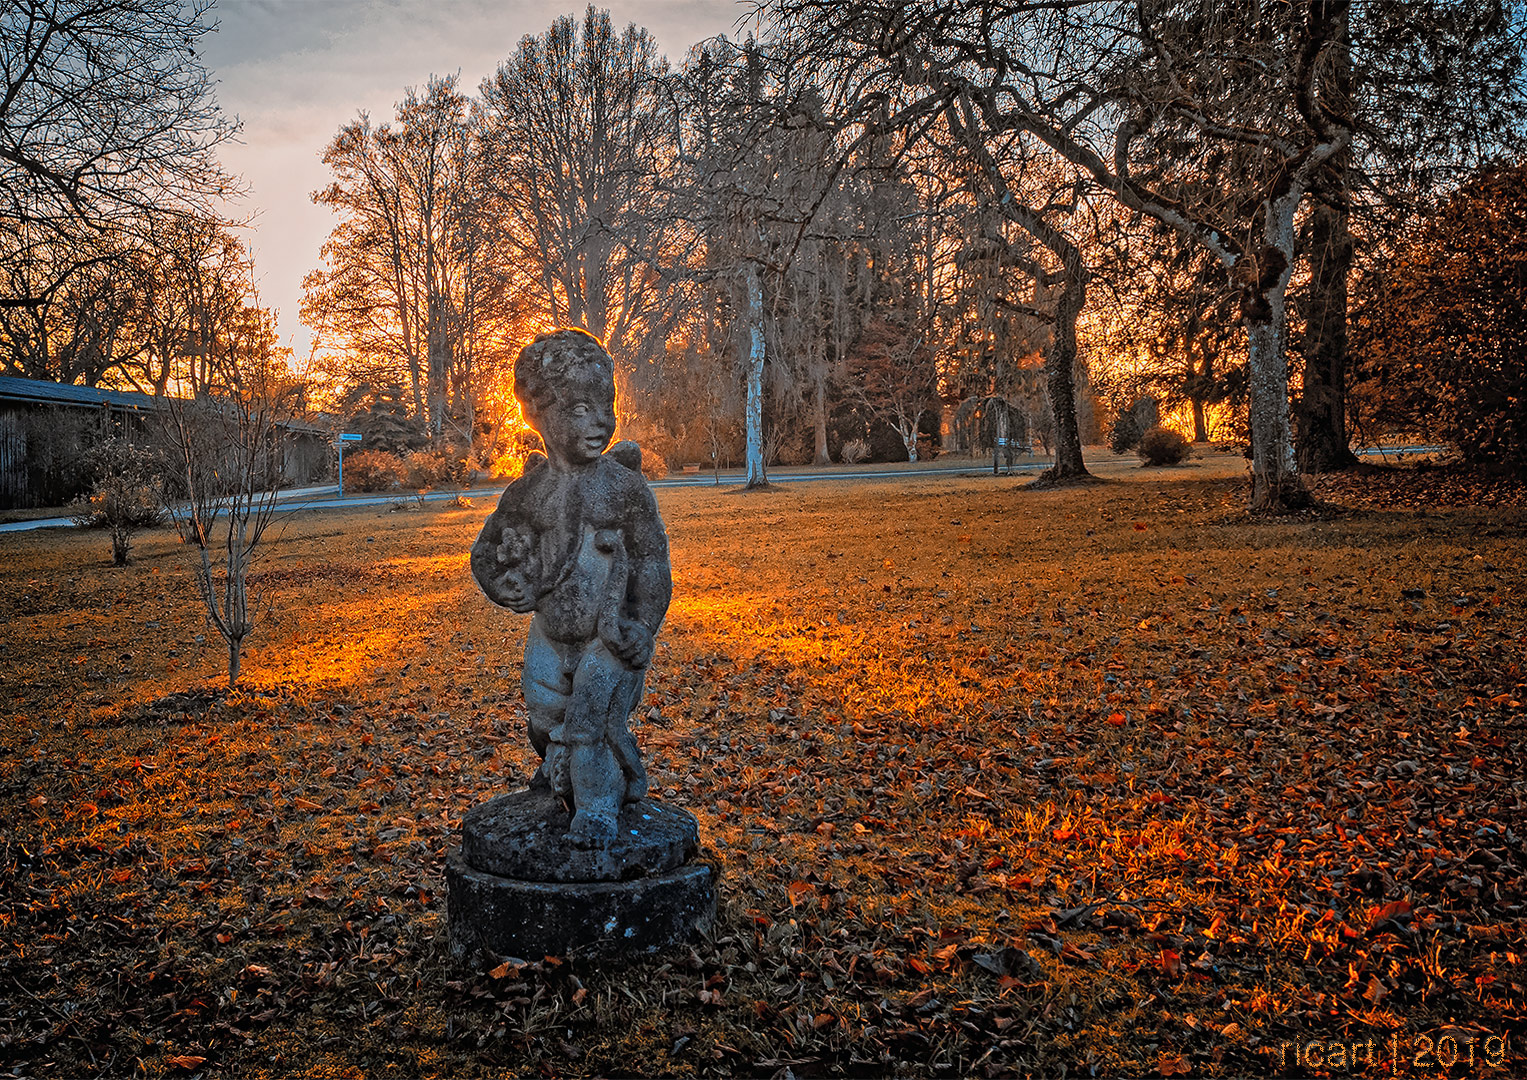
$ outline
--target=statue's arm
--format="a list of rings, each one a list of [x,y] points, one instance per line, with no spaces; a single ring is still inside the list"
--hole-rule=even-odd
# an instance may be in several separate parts
[[[474,577],[487,598],[496,604],[519,613],[534,611],[539,598],[532,583],[505,564],[507,546],[504,541],[504,528],[520,516],[516,512],[526,501],[526,484],[517,480],[506,488],[495,510],[488,518],[471,551],[470,564]]]
[[[637,484],[639,488],[627,526],[630,579],[627,598],[631,616],[655,635],[664,620],[672,596],[672,578],[667,537],[653,496],[645,484]]]

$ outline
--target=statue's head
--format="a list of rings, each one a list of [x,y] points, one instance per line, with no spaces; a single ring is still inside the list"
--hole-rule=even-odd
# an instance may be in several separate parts
[[[521,350],[514,367],[515,391],[528,422],[543,438],[549,458],[562,464],[576,464],[596,460],[608,445],[616,427],[614,362],[596,337],[584,330],[570,328],[540,335]]]

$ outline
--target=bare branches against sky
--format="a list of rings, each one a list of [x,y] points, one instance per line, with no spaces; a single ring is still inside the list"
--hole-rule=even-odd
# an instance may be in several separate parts
[[[581,2],[548,3],[543,0],[220,0],[213,12],[220,30],[206,40],[206,61],[218,83],[217,98],[223,109],[243,121],[240,141],[223,149],[224,165],[245,180],[250,192],[240,214],[254,215],[249,243],[254,252],[262,302],[279,312],[281,339],[291,342],[299,362],[307,355],[310,334],[297,321],[304,275],[318,265],[320,247],[334,223],[330,211],[311,202],[310,195],[330,179],[319,158],[323,148],[338,128],[364,110],[385,118],[408,86],[422,86],[431,74],[460,73],[461,85],[471,93],[528,34],[540,34],[560,14],[582,15]],[[691,44],[719,33],[744,33],[737,23],[752,6],[732,0],[631,0],[607,4],[617,25],[633,22],[652,31],[660,49],[677,63]]]

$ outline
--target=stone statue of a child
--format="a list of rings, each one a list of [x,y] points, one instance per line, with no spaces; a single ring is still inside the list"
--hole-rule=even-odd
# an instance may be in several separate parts
[[[573,806],[568,838],[577,847],[599,847],[614,837],[621,805],[644,798],[648,781],[626,719],[640,700],[656,634],[666,614],[672,590],[667,538],[654,498],[640,473],[640,448],[625,441],[605,452],[616,426],[613,361],[595,337],[581,330],[566,329],[539,336],[522,350],[515,364],[515,391],[528,422],[541,434],[547,455],[532,455],[522,476],[508,487],[473,547],[472,572],[490,600],[519,613],[534,612],[526,643],[522,679],[532,744],[543,760],[531,784],[548,786]]]

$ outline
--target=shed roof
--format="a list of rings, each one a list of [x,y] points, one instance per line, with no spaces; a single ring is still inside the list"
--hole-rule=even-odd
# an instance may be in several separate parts
[[[155,399],[150,395],[41,380],[0,375],[0,400],[14,400],[34,403],[76,406],[107,406],[135,411],[149,411],[158,407]]]
[[[19,377],[0,376],[0,401],[19,401],[28,403],[78,407],[108,407],[139,412],[155,411],[161,407],[161,401],[154,396],[136,392],[121,391]],[[279,422],[279,426],[288,432],[327,437],[328,431],[320,426],[293,418]]]

